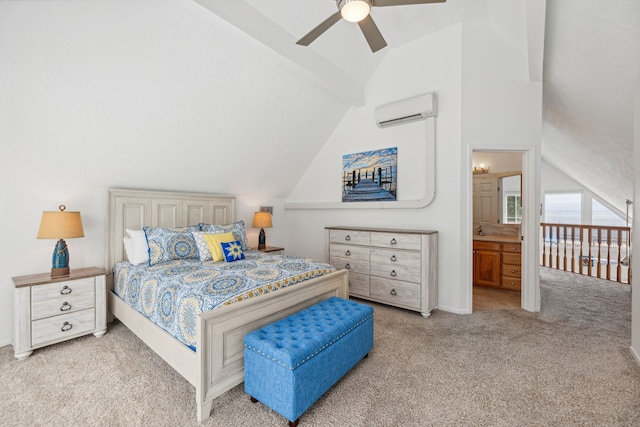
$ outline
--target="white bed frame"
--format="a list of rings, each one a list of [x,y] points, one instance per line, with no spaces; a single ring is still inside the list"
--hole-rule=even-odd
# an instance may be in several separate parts
[[[197,335],[195,352],[163,330],[127,304],[113,293],[112,266],[125,258],[122,240],[125,235],[125,229],[140,229],[144,226],[165,227],[178,227],[203,223],[227,224],[235,221],[235,197],[222,195],[118,189],[111,189],[109,195],[107,264],[108,302],[110,313],[117,318],[196,388],[197,410],[197,420],[201,421],[209,417],[212,409],[213,399],[244,381],[243,355],[244,349],[243,339],[245,334],[332,296],[348,299],[348,270],[343,270],[309,280],[302,284],[235,304],[219,307],[214,310],[200,314],[197,318]]]

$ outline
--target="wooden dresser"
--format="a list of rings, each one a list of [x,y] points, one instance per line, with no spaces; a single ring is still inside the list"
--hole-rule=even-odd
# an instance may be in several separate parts
[[[437,231],[349,227],[326,227],[325,259],[337,269],[349,269],[350,295],[357,297],[420,312],[426,318],[437,306]]]

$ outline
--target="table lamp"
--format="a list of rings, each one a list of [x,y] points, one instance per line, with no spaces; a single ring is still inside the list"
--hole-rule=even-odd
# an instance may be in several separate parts
[[[65,212],[66,206],[60,204],[59,211],[44,211],[42,215],[39,231],[37,237],[39,239],[59,239],[55,245],[52,260],[51,277],[69,276],[69,255],[67,245],[63,238],[75,238],[84,237],[83,227],[80,212]]]
[[[255,212],[253,220],[253,228],[260,228],[258,243],[258,249],[266,249],[266,238],[264,228],[272,228],[272,218],[270,212]]]

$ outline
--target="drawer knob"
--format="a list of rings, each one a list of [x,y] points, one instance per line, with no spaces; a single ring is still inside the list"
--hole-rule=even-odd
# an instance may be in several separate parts
[[[512,268],[511,273],[515,273],[515,269],[514,271]]]
[[[390,244],[394,245],[397,244],[396,239],[394,238],[392,238],[390,242]]]
[[[515,261],[517,259],[513,257],[512,256],[512,261]]]
[[[69,311],[72,307],[69,303],[65,301],[60,308],[60,311],[66,312],[64,311]]]
[[[61,331],[65,332],[71,330],[73,326],[73,325],[68,322],[64,322],[64,323],[61,328]]]
[[[346,241],[350,241],[351,237],[350,239],[350,235],[346,235],[345,238]]]
[[[397,259],[395,255],[391,255],[393,256],[389,259],[393,262],[395,262]]]
[[[348,263],[346,264],[345,265],[345,269],[350,269],[350,264]]]
[[[345,256],[350,256],[351,255],[350,250],[348,250],[345,252]]]
[[[60,292],[62,295],[66,295],[71,293],[72,291],[73,290],[66,285],[64,285]]]
[[[395,289],[392,289],[390,292],[391,295],[395,296],[397,294]]]
[[[394,271],[396,270],[392,270],[390,274],[392,277],[396,277],[397,275],[398,274]]]

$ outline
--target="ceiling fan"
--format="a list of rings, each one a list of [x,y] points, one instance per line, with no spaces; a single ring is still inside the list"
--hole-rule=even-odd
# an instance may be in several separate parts
[[[393,6],[438,3],[446,2],[446,0],[335,0],[339,11],[332,15],[311,31],[297,42],[298,45],[307,46],[321,35],[342,18],[350,22],[357,22],[373,53],[388,45],[370,15],[370,11],[371,7],[380,7]]]

